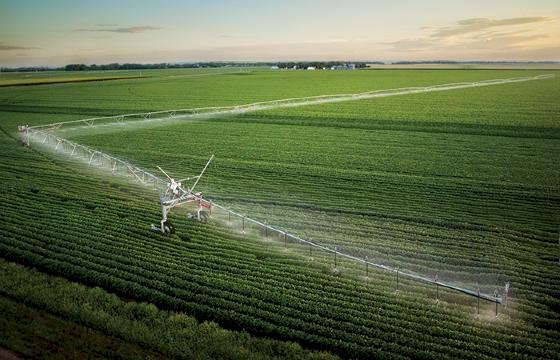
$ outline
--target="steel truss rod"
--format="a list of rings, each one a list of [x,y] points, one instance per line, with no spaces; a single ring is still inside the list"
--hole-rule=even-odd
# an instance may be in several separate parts
[[[454,290],[471,296],[478,297],[491,302],[502,304],[502,297],[480,293],[479,292],[452,284],[447,283],[427,277],[407,272],[397,268],[393,268],[386,265],[376,263],[354,256],[330,247],[308,240],[302,238],[254,219],[249,218],[241,214],[215,203],[192,194],[197,200],[221,209],[233,215],[243,219],[247,222],[251,222],[259,226],[270,230],[291,238],[301,243],[306,244],[329,253],[333,253],[356,262],[362,263],[386,271],[396,273],[396,271],[400,275],[414,280],[437,285],[446,288]]]

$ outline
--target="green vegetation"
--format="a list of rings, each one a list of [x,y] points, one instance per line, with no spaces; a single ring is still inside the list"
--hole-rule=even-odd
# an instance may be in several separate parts
[[[476,300],[447,292],[439,304],[434,301],[433,289],[407,281],[397,294],[393,275],[370,270],[369,282],[355,275],[356,269],[347,263],[339,264],[341,272],[333,271],[330,257],[298,251],[297,247],[239,235],[219,225],[192,223],[174,213],[179,232],[167,238],[148,231],[148,225],[159,220],[156,196],[114,179],[92,173],[52,154],[18,148],[10,136],[18,123],[35,124],[74,119],[88,115],[108,115],[149,110],[239,104],[282,98],[532,75],[539,71],[418,71],[270,72],[254,70],[250,72],[192,76],[193,72],[153,72],[148,79],[105,81],[102,86],[87,83],[0,89],[1,145],[0,171],[3,175],[0,234],[0,247],[3,257],[173,311],[180,311],[224,326],[333,352],[345,357],[515,357],[558,358],[560,279],[558,273],[559,165],[560,78],[525,83],[287,109],[159,127],[120,130],[113,132],[64,134],[78,141],[121,157],[152,171],[157,164],[178,175],[195,173],[211,152],[218,157],[200,187],[213,199],[319,240],[330,241],[353,253],[395,263],[422,272],[429,269],[452,281],[495,286],[512,280],[512,301],[497,320],[490,305],[483,303],[481,316],[476,316]]]
[[[146,303],[127,302],[99,288],[90,288],[56,277],[43,274],[0,259],[0,306],[5,324],[0,331],[0,345],[14,350],[26,357],[45,357],[44,350],[50,348],[52,357],[58,352],[71,353],[73,357],[85,358],[114,357],[116,352],[123,358],[247,358],[259,359],[265,357],[292,358],[331,358],[326,354],[304,352],[297,344],[254,338],[245,333],[238,333],[224,330],[212,322],[200,323],[192,317],[184,314],[158,310],[154,305]]]
[[[152,75],[145,79],[124,80],[104,82],[102,87],[98,84],[78,83],[61,86],[39,86],[23,88],[19,91],[12,88],[1,90],[4,111],[30,113],[39,112],[42,116],[33,118],[34,124],[54,122],[52,117],[43,116],[52,114],[57,122],[64,113],[72,115],[71,119],[77,119],[81,116],[96,115],[111,115],[147,111],[176,109],[209,106],[224,106],[295,97],[332,94],[364,92],[374,90],[413,86],[423,86],[456,82],[535,75],[546,73],[542,71],[463,71],[459,70],[441,71],[437,70],[415,71],[325,71],[318,72],[304,71],[264,71],[256,69],[203,69],[199,70],[180,70],[142,71],[143,75]],[[74,76],[83,76],[84,72],[76,72]],[[97,73],[107,76],[107,71]]]
[[[68,74],[57,72],[43,72],[39,73],[3,73],[0,77],[0,87],[4,87],[42,85],[77,82],[107,81],[111,80],[134,79],[142,77],[139,73],[129,72],[124,72],[108,74],[106,73],[92,72],[85,74],[77,74],[79,73]]]

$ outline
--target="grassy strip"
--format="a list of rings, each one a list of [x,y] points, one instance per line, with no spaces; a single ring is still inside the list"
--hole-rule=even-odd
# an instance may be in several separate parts
[[[48,312],[31,307],[11,298],[0,296],[0,314],[3,324],[0,337],[2,346],[9,347],[12,354],[18,358],[43,358],[66,357],[85,359],[112,358],[164,358],[163,354],[144,349],[137,344],[127,342],[123,340],[61,318]]]
[[[0,259],[0,313],[3,325],[0,331],[0,345],[28,357],[45,356],[63,356],[85,358],[109,357],[114,358],[167,358],[171,357],[194,358],[331,358],[330,354],[309,352],[294,343],[254,338],[247,334],[225,330],[212,322],[199,323],[195,318],[184,314],[160,310],[151,304],[125,301],[99,288],[90,288]]]

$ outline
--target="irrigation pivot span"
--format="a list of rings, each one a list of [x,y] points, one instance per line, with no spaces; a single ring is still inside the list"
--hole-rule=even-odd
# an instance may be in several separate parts
[[[60,137],[51,132],[28,128],[25,133],[26,141],[46,147],[88,164],[88,166],[92,166],[109,171],[113,174],[128,177],[141,184],[151,188],[161,194],[167,191],[167,180],[161,178],[122,159]],[[283,230],[269,225],[236,212],[226,207],[204,198],[192,195],[197,200],[222,211],[243,221],[257,225],[268,233],[276,233],[282,235],[285,239],[289,238],[294,241],[311,246],[317,249],[360,263],[410,279],[443,287],[498,304],[502,304],[504,298],[496,293],[492,295],[466,288],[450,283],[443,282],[435,279],[405,271],[385,265],[373,262],[366,259],[351,255],[328,246],[323,245],[313,241],[307,240]]]

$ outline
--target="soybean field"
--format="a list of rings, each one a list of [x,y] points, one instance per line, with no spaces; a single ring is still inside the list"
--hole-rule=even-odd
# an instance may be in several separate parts
[[[560,315],[560,162],[560,74],[553,70],[431,70],[273,71],[257,68],[225,69],[156,70],[107,74],[47,74],[38,79],[0,78],[1,178],[0,245],[5,275],[36,279],[34,268],[57,281],[71,281],[98,288],[128,300],[153,304],[138,320],[158,318],[168,337],[148,338],[124,327],[113,327],[35,295],[28,301],[8,283],[0,291],[4,319],[13,319],[17,302],[64,321],[95,329],[101,338],[114,337],[129,344],[130,355],[145,348],[154,358],[197,354],[199,337],[209,344],[227,340],[233,357],[243,357],[243,348],[254,357],[435,358],[559,358]],[[157,193],[38,146],[21,147],[17,125],[38,125],[94,117],[164,110],[243,105],[266,101],[544,75],[555,75],[541,80],[291,107],[147,124],[143,122],[63,129],[62,137],[123,159],[156,174],[158,165],[180,178],[197,174],[211,153],[216,158],[198,185],[205,197],[255,219],[360,258],[487,293],[504,294],[506,282],[510,284],[507,300],[498,305],[369,267],[297,244],[239,231],[239,225],[215,218],[204,224],[190,220],[180,211],[170,213],[178,231],[168,237],[149,229],[162,218]],[[206,320],[230,335],[217,336],[218,330],[195,336],[177,336],[175,328],[161,320],[177,312],[191,316],[189,326],[197,335]],[[14,338],[2,334],[0,346],[17,351]],[[105,311],[107,321],[123,318],[123,310]],[[22,336],[30,330],[13,325]],[[180,350],[169,344],[180,339]],[[69,287],[57,286],[62,295]],[[218,352],[207,357],[229,355]]]

